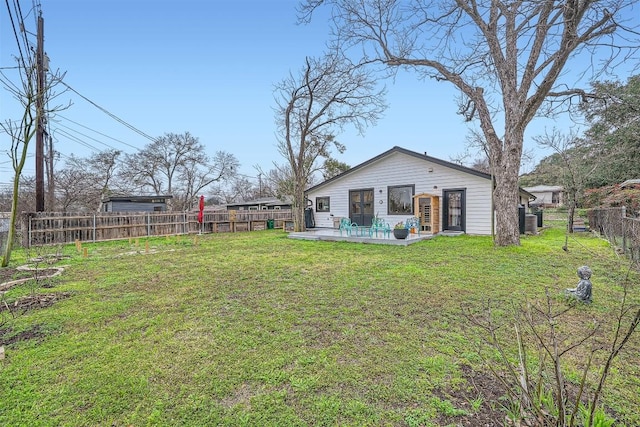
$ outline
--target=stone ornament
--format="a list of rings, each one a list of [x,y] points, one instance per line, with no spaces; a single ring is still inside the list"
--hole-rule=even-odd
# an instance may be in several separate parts
[[[590,280],[592,273],[591,269],[587,266],[582,266],[577,269],[577,273],[580,280],[575,288],[569,288],[565,290],[565,294],[576,299],[577,300],[584,303],[589,304],[592,302],[592,284]]]

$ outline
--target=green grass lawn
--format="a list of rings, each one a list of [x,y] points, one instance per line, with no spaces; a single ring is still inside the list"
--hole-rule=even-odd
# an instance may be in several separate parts
[[[162,238],[147,241],[86,244],[87,258],[72,245],[63,249],[71,257],[56,264],[68,266],[63,275],[52,280],[52,289],[38,288],[37,293],[72,292],[71,296],[43,309],[32,310],[11,320],[4,314],[0,337],[6,340],[30,330],[34,338],[5,345],[6,358],[0,361],[0,425],[13,426],[405,426],[472,425],[483,416],[504,420],[503,405],[478,354],[479,336],[462,314],[461,303],[479,307],[489,298],[506,313],[513,302],[544,301],[546,288],[561,303],[561,291],[578,283],[576,268],[587,263],[593,270],[594,304],[571,312],[576,324],[600,318],[607,328],[621,295],[619,286],[627,271],[625,260],[617,257],[606,242],[587,234],[573,236],[565,252],[563,230],[551,227],[536,236],[523,237],[521,247],[495,248],[489,237],[439,237],[406,247],[292,240],[279,230],[244,233]],[[629,426],[640,425],[640,341],[637,333],[616,361],[603,401],[608,411]],[[7,292],[6,301],[34,291],[27,283]],[[579,349],[570,358],[579,365],[588,349]],[[638,303],[640,292],[635,284],[632,297]],[[15,254],[16,265],[26,254]]]

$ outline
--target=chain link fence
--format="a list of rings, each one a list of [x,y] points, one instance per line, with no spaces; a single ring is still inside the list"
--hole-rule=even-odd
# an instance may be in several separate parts
[[[588,214],[589,224],[590,228],[606,238],[617,250],[627,255],[636,263],[640,263],[640,218],[627,217],[626,207],[618,208],[605,208],[589,209]]]

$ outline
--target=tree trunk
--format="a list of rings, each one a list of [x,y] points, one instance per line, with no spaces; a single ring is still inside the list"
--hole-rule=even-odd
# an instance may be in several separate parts
[[[495,168],[494,173],[496,184],[494,195],[496,222],[496,232],[495,245],[500,246],[520,245],[519,221],[518,210],[520,201],[519,196],[518,175],[522,149],[523,133],[516,130],[507,130],[505,137],[504,147],[498,154],[493,154]]]
[[[294,197],[292,209],[292,212],[294,224],[294,232],[300,232],[305,231],[304,210],[306,206],[304,194],[304,185],[300,185],[298,182],[294,191]]]
[[[495,175],[496,181],[496,186],[494,196],[495,204],[496,226],[496,236],[495,245],[500,246],[519,245],[519,217],[518,213],[519,203],[517,177],[509,176],[514,174],[501,168]]]
[[[11,255],[12,250],[15,238],[15,233],[18,204],[19,178],[18,172],[14,177],[13,190],[13,195],[12,199],[10,219],[7,238],[5,245],[4,255],[0,266],[4,268],[8,266],[10,261]],[[23,232],[27,232],[24,229]]]

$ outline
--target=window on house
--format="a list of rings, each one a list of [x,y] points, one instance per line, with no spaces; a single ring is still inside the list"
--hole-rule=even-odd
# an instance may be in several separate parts
[[[414,185],[406,185],[404,186],[392,186],[388,187],[388,215],[413,215],[413,205]]]
[[[316,212],[329,212],[330,210],[330,197],[317,197],[316,200]]]
[[[558,192],[552,192],[552,203],[557,204],[560,202],[560,193]]]

